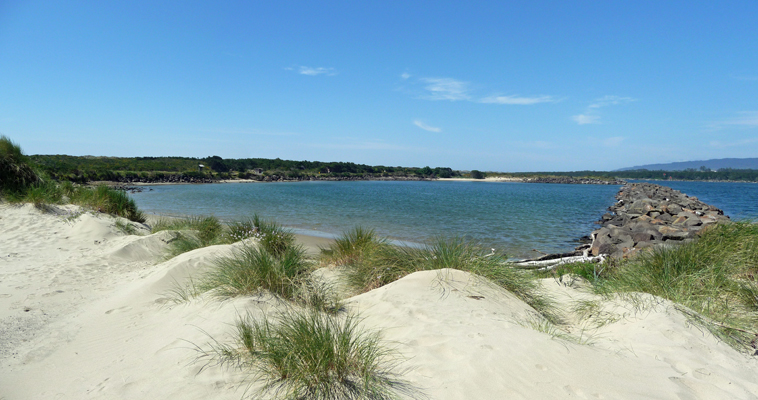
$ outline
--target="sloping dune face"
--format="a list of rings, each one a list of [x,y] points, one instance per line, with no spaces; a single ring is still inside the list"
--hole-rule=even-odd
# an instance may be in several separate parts
[[[691,324],[667,302],[647,295],[640,295],[633,301],[607,300],[550,279],[542,282],[565,311],[567,320],[574,319],[571,311],[578,304],[598,301],[597,318],[588,318],[546,333],[535,329],[536,312],[509,293],[465,272],[453,270],[417,272],[389,285],[353,298],[353,305],[365,318],[365,324],[384,329],[385,338],[395,343],[407,357],[408,377],[433,398],[457,399],[464,398],[604,398],[608,399],[663,398],[757,398],[758,388],[756,361],[735,351]],[[560,339],[567,334],[572,335],[575,340]]]
[[[215,341],[233,343],[234,322],[243,314],[257,318],[282,310],[285,304],[268,296],[239,298],[221,302],[205,295],[184,303],[172,302],[171,290],[204,273],[215,258],[229,253],[235,245],[202,248],[162,262],[169,232],[140,236],[126,235],[115,226],[115,219],[101,214],[84,214],[67,219],[73,209],[61,209],[61,213],[42,213],[32,207],[0,207],[0,397],[4,400],[33,399],[235,399],[254,394],[258,384],[248,380],[251,375],[202,360],[202,351]],[[417,272],[384,287],[347,299],[348,311],[361,315],[364,328],[381,330],[387,345],[394,346],[405,360],[401,365],[402,376],[430,399],[529,399],[544,398],[635,399],[644,398],[675,399],[758,398],[757,360],[736,352],[691,324],[667,302],[643,294],[631,300],[603,299],[591,294],[578,282],[546,280],[542,284],[565,314],[566,325],[559,329],[542,323],[536,311],[510,293],[467,273],[455,270]]]

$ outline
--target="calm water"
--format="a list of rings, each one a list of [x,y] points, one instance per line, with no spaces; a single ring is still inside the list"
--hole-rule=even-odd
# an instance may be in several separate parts
[[[721,209],[733,220],[741,220],[748,219],[753,220],[758,219],[758,183],[708,182],[665,181],[644,181],[670,187],[688,195],[696,197],[707,204],[713,205]],[[630,181],[633,182],[642,182],[640,181]]]
[[[250,216],[255,213],[293,228],[298,232],[320,236],[334,236],[358,225],[373,228],[379,233],[397,240],[412,242],[423,242],[437,236],[466,236],[516,256],[537,256],[533,249],[545,252],[571,251],[580,237],[588,234],[597,227],[594,223],[614,201],[614,196],[621,186],[462,182],[404,182],[360,181],[354,182],[241,183],[151,186],[152,190],[133,195],[139,207],[149,212],[170,215],[213,215],[228,221]],[[743,218],[758,217],[758,185],[671,182],[671,186],[725,210],[727,214]],[[695,186],[676,187],[675,183]]]

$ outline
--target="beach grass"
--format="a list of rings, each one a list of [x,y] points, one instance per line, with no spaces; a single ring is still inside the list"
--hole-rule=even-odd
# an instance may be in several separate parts
[[[18,145],[5,136],[0,136],[0,196],[11,202],[20,203],[26,202],[31,203],[39,209],[45,210],[52,204],[58,204],[66,202],[83,206],[141,223],[145,221],[145,216],[137,207],[135,202],[125,192],[104,186],[91,187],[75,186],[70,182],[58,183],[35,170]]]
[[[250,397],[267,394],[279,399],[397,399],[399,393],[411,393],[410,386],[403,382],[394,371],[398,366],[400,358],[396,352],[382,343],[378,332],[365,330],[360,327],[360,319],[352,315],[333,316],[311,309],[299,309],[289,308],[275,315],[256,319],[250,315],[238,319],[236,326],[236,342],[232,345],[215,344],[210,352],[204,353],[221,364],[230,364],[244,370],[250,370],[254,379],[263,383],[259,393],[252,393]]]
[[[152,225],[151,232],[155,233],[166,230],[175,231],[179,233],[176,238],[170,244],[170,249],[166,258],[172,258],[180,254],[200,248],[218,244],[227,244],[231,242],[225,232],[226,227],[214,216],[192,216],[183,218],[160,218]]]
[[[325,258],[344,268],[344,275],[348,285],[360,293],[383,286],[414,272],[449,268],[465,271],[485,278],[494,284],[509,291],[530,305],[549,321],[557,324],[562,323],[562,319],[555,310],[553,301],[543,293],[533,273],[511,268],[505,255],[486,250],[482,245],[460,237],[444,238],[440,237],[421,247],[396,246],[389,244],[387,240],[375,237],[372,231],[356,229],[341,236],[335,244],[327,250]]]
[[[717,337],[734,347],[754,352],[753,343],[758,334],[758,225],[751,222],[731,222],[720,224],[706,231],[695,241],[674,246],[656,247],[629,260],[625,260],[601,270],[585,265],[564,266],[562,272],[576,272],[588,278],[597,293],[607,296],[621,296],[626,299],[637,293],[648,293],[671,301],[693,322],[707,329]]]
[[[337,237],[329,247],[322,249],[322,262],[327,264],[332,263],[339,265],[349,265],[359,261],[365,253],[375,250],[380,247],[387,245],[388,241],[384,238],[380,237],[376,234],[375,230],[358,226]]]
[[[50,180],[42,180],[27,187],[22,191],[9,193],[5,198],[14,203],[32,203],[37,209],[47,210],[50,205],[71,203],[82,206],[96,211],[126,218],[132,221],[142,223],[146,221],[144,213],[140,211],[133,199],[128,196],[124,191],[115,189],[105,186],[88,187],[84,186],[73,186],[70,182],[60,183]]]
[[[226,224],[222,223],[216,216],[193,216],[177,218],[160,218],[155,221],[151,231],[154,233],[165,230],[179,231],[179,236],[172,243],[167,257],[172,258],[180,254],[200,248],[214,245],[229,244],[244,240],[251,239],[270,253],[278,257],[284,254],[287,249],[295,245],[295,237],[293,233],[276,222],[271,220],[266,220],[255,214],[255,216]]]
[[[6,196],[6,195],[21,191],[40,181],[39,175],[31,166],[28,159],[23,153],[19,145],[3,134],[0,138],[0,195]]]
[[[268,220],[261,218],[258,214],[254,214],[253,217],[247,219],[230,225],[230,235],[240,237],[247,235],[256,239],[262,247],[275,256],[281,256],[290,248],[295,245],[295,237],[293,233],[276,222],[272,220]]]
[[[226,298],[267,294],[272,294],[284,300],[291,301],[300,305],[314,308],[322,311],[334,313],[342,309],[341,303],[327,284],[313,279],[310,273],[313,263],[306,258],[304,249],[298,245],[290,245],[279,254],[275,253],[254,242],[244,242],[227,256],[220,257],[214,261],[212,268],[198,279],[194,286],[198,293],[212,292],[215,297]]]

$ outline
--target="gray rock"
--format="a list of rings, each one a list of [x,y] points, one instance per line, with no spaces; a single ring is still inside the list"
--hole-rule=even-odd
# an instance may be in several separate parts
[[[607,254],[613,257],[630,256],[642,249],[669,243],[679,243],[695,238],[702,228],[728,219],[719,209],[667,187],[648,183],[632,183],[624,186],[616,196],[618,201],[610,207],[597,223],[604,227],[594,232],[590,250],[594,255]]]

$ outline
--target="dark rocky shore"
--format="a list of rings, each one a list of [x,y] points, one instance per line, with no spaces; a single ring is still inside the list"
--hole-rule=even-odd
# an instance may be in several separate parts
[[[254,175],[248,178],[240,179],[240,181],[277,182],[321,181],[363,181],[370,180],[393,181],[420,181],[433,180],[436,178],[430,178],[414,176],[392,176],[370,175],[360,176],[309,176],[289,177],[281,175]],[[117,185],[144,184],[176,184],[189,183],[193,184],[214,183],[234,181],[238,179],[231,179],[211,178],[207,177],[201,178],[184,175],[169,175],[161,177],[122,177],[112,182]]]
[[[616,196],[617,203],[611,206],[598,223],[603,226],[591,233],[589,251],[592,256],[606,255],[616,258],[628,256],[641,249],[657,245],[679,242],[694,239],[698,233],[709,226],[728,219],[721,210],[671,188],[649,183],[634,183],[625,185]]]
[[[523,182],[528,183],[544,183],[567,184],[584,184],[607,185],[624,185],[626,182],[622,180],[612,179],[614,180],[606,180],[593,178],[579,177],[537,177],[533,178],[523,178]]]

